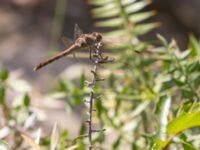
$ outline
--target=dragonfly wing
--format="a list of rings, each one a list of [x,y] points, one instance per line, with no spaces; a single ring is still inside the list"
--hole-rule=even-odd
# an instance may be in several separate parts
[[[76,40],[82,33],[83,35],[83,33],[79,26],[77,25],[79,24],[75,24],[74,31],[74,40]]]
[[[66,37],[62,37],[61,39],[64,45],[67,47],[71,46],[73,43],[74,42],[70,39]]]

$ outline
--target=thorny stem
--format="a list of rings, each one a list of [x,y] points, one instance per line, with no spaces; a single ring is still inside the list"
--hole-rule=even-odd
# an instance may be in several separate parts
[[[93,75],[92,81],[90,82],[86,81],[85,83],[86,83],[88,87],[91,87],[90,98],[88,102],[89,104],[89,118],[87,122],[88,124],[88,134],[89,148],[87,149],[92,150],[92,133],[96,132],[100,132],[105,131],[105,129],[101,130],[94,130],[92,127],[93,121],[92,123],[93,111],[94,111],[93,106],[95,98],[94,87],[96,82],[100,81],[102,81],[97,78],[97,73],[98,65],[101,64],[111,62],[114,60],[109,60],[108,57],[103,57],[100,52],[101,43],[96,43],[96,44],[93,49],[94,53],[91,58],[92,62],[94,63],[94,67],[92,71],[91,72]],[[91,54],[90,55],[91,57]]]
[[[92,90],[90,98],[89,116],[89,123],[88,121],[89,128],[88,126],[89,130],[88,132],[89,144],[89,150],[93,149],[92,148],[92,120],[93,112],[92,114],[93,106],[93,100],[94,96],[93,98],[94,94]]]

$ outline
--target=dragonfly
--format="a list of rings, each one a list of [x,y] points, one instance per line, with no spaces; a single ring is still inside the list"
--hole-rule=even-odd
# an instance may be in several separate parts
[[[74,41],[71,41],[67,38],[66,37],[62,38],[63,43],[66,45],[70,45],[71,46],[66,46],[68,47],[64,50],[55,55],[40,63],[36,66],[35,66],[33,70],[36,71],[53,62],[54,61],[59,59],[70,54],[72,54],[79,49],[86,48],[84,47],[89,47],[90,51],[90,57],[91,59],[91,54],[92,48],[96,46],[96,45],[102,41],[102,37],[101,33],[97,32],[87,33],[89,34],[83,34],[82,30],[81,30],[77,24],[75,24],[74,31]]]

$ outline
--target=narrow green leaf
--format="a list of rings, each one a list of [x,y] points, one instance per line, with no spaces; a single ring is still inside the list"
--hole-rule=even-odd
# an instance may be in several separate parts
[[[71,146],[64,150],[74,150],[79,147],[77,146],[79,145],[75,145]]]
[[[189,99],[193,97],[194,96],[194,92],[196,91],[194,91],[189,88],[182,88],[181,90],[182,98],[185,99]]]
[[[189,42],[188,48],[189,47],[191,51],[191,56],[194,57],[200,54],[200,44],[197,40],[193,35],[190,35]]]
[[[0,105],[3,105],[4,104],[5,92],[5,88],[0,87]]]
[[[114,18],[106,20],[102,21],[98,21],[97,23],[94,24],[98,27],[114,27],[121,26],[123,23],[123,19],[121,18]]]
[[[104,33],[103,35],[107,37],[117,37],[122,36],[127,34],[127,31],[123,29],[118,29],[120,30],[116,30]]]
[[[193,61],[192,63],[188,64],[187,69],[187,73],[191,73],[197,71],[198,71],[199,67],[200,69],[200,65],[199,61]]]
[[[120,43],[118,44],[114,45],[116,44],[111,45],[107,45],[107,49],[108,48],[112,50],[117,52],[118,51],[126,50],[126,49],[130,48],[130,47],[128,43]]]
[[[80,105],[82,101],[82,99],[80,91],[78,88],[74,88],[73,91],[73,96],[74,94],[73,98],[74,96],[74,101],[73,101],[75,105]]]
[[[138,13],[130,15],[130,21],[133,23],[138,23],[143,21],[155,15],[155,12],[153,11],[151,12],[146,12]]]
[[[94,5],[104,5],[108,3],[113,2],[113,0],[88,0],[88,3]]]
[[[100,7],[95,8],[92,10],[92,14],[93,12],[96,18],[96,15],[107,12],[110,12],[112,10],[118,10],[119,13],[119,9],[117,7],[116,3],[110,3],[105,5],[104,5]]]
[[[63,129],[60,134],[59,144],[58,145],[57,149],[59,150],[63,150],[68,146],[68,142],[67,144],[66,139],[68,139],[68,131],[65,129]]]
[[[80,80],[80,89],[83,89],[85,86],[85,76],[84,71],[81,75]]]
[[[92,11],[92,13],[95,17],[96,18],[103,18],[110,17],[114,17],[120,14],[118,13],[120,12],[119,9],[115,9],[117,8],[113,9],[99,13],[95,12],[95,10]]]
[[[180,59],[181,60],[185,59],[186,58],[190,55],[191,51],[190,50],[186,50],[182,52],[178,52],[177,55],[175,52],[176,57]]]
[[[168,47],[168,42],[167,41],[162,35],[158,34],[157,33],[157,37],[160,41],[165,47]]]
[[[121,137],[122,136],[118,137],[116,141],[113,143],[112,148],[113,150],[114,148],[114,150],[119,148],[121,141]]]
[[[158,48],[154,48],[152,52],[158,54],[163,55],[161,54],[166,54],[166,49],[162,47],[156,47]]]
[[[82,122],[82,123],[79,130],[79,135],[81,135],[85,134],[86,130],[86,127],[84,122]]]
[[[67,90],[67,88],[64,82],[62,81],[64,80],[59,80],[58,85],[58,90],[61,91],[66,92]]]
[[[193,113],[184,114],[176,118],[170,122],[169,123],[167,126],[167,131],[168,135],[176,134],[185,130],[191,128],[195,127],[200,126],[200,112],[191,112]]]
[[[194,146],[189,143],[185,141],[181,141],[181,142],[183,146],[184,150],[197,150]]]
[[[8,77],[9,75],[8,70],[7,70],[4,68],[0,66],[0,80],[5,81]]]
[[[121,3],[122,5],[126,5],[131,4],[137,1],[135,0],[122,0]]]
[[[23,105],[27,107],[30,105],[30,98],[27,93],[26,95],[25,93],[23,100]]]
[[[142,24],[136,25],[133,31],[134,34],[137,35],[141,35],[145,34],[149,32],[153,29],[154,29],[160,26],[160,24],[158,23],[145,23],[147,24]]]
[[[194,82],[195,86],[199,86],[200,84],[200,74],[198,75],[197,76],[194,80]]]
[[[138,11],[142,9],[149,4],[145,1],[138,1],[138,2],[128,5],[125,9],[126,12],[129,13],[133,13]]]

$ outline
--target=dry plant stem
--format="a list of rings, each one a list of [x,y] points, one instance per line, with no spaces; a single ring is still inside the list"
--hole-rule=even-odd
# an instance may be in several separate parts
[[[94,95],[93,91],[91,91],[90,99],[89,104],[90,104],[89,109],[89,119],[88,123],[89,127],[87,128],[89,128],[88,132],[89,144],[89,150],[92,150],[92,129],[93,131],[92,127],[92,123],[93,111],[92,113],[93,109],[93,105]]]
[[[92,89],[91,90],[89,104],[89,113],[88,128],[88,134],[89,146],[89,150],[92,150],[92,135],[93,131],[92,124],[93,111],[94,111],[93,107],[93,103],[95,98],[94,97],[94,88],[95,84],[97,81],[97,71],[98,65],[101,60],[99,49],[101,45],[101,43],[97,43],[97,47],[96,45],[94,49],[94,54],[91,59],[93,61],[94,65],[94,67],[92,71],[90,72],[93,74],[93,78],[91,82],[87,85],[90,86]]]
[[[92,55],[90,54],[91,57],[90,58],[94,64],[94,67],[92,71],[91,72],[93,75],[92,81],[90,82],[86,81],[85,83],[86,83],[88,87],[91,87],[90,97],[89,101],[85,101],[89,103],[89,119],[87,120],[88,126],[88,134],[89,146],[89,150],[92,150],[93,146],[92,145],[92,133],[97,132],[101,132],[105,131],[105,129],[99,130],[94,130],[92,127],[92,121],[94,108],[93,109],[94,101],[95,99],[99,99],[100,98],[95,98],[95,94],[94,89],[95,83],[100,82],[98,81],[103,81],[102,79],[98,79],[97,72],[98,66],[101,64],[112,62],[115,60],[111,59],[108,59],[108,57],[103,57],[100,50],[101,44],[102,43],[96,43],[93,50],[94,54]]]

